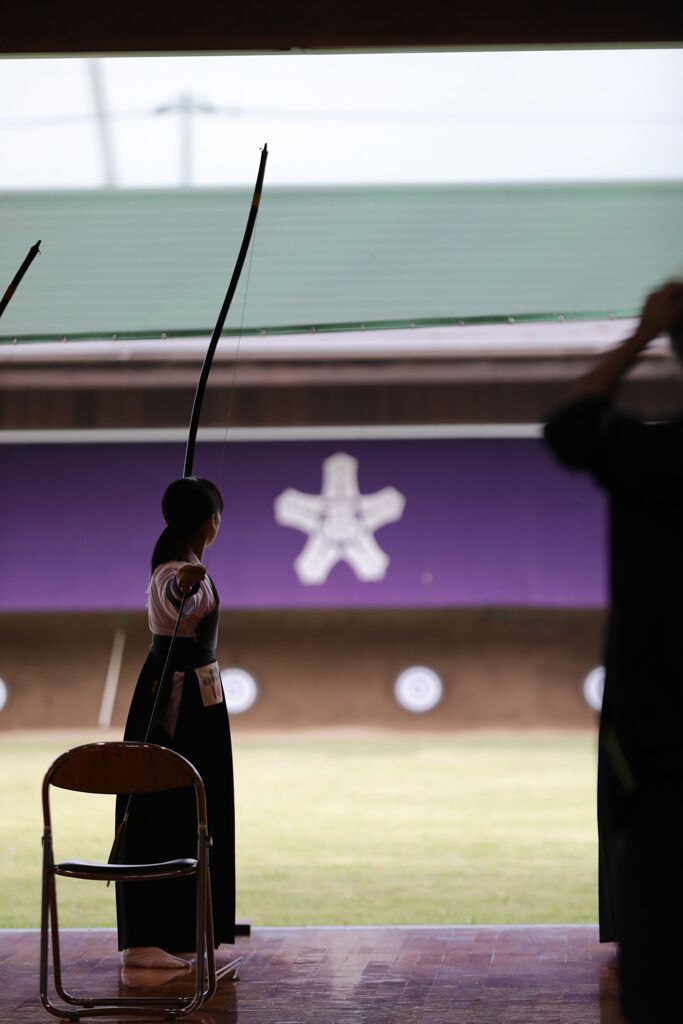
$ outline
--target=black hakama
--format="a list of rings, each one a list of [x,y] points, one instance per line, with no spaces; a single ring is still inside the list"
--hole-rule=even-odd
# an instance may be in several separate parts
[[[215,610],[199,622],[195,638],[177,637],[163,693],[157,707],[148,741],[170,748],[188,759],[199,771],[206,790],[209,831],[211,836],[210,869],[215,945],[234,942],[235,900],[235,837],[233,771],[229,724],[225,701],[204,707],[194,669],[214,662],[218,615],[217,595]],[[167,881],[117,883],[118,949],[146,946],[158,947],[173,953],[194,951],[196,946],[195,881],[193,877]],[[189,788],[151,795],[133,795],[117,861],[128,863],[152,862],[196,855],[196,815],[193,789]],[[152,713],[156,694],[171,638],[154,636],[152,646],[137,683],[125,728],[125,740],[144,741]],[[184,672],[181,695],[175,723],[170,724],[167,716],[173,673]],[[122,818],[128,798],[120,797],[117,802],[117,826]]]

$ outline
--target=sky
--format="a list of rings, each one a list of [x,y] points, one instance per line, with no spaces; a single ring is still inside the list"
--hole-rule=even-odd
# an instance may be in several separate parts
[[[95,111],[93,76],[98,74],[110,122],[113,183],[124,188],[186,185],[225,186],[252,184],[263,142],[269,145],[268,184],[278,185],[683,179],[683,49],[617,50],[183,57],[0,60],[0,189],[99,187],[108,181]],[[191,144],[182,145],[184,117],[175,110],[154,112],[176,104],[182,94],[211,109],[191,116]]]

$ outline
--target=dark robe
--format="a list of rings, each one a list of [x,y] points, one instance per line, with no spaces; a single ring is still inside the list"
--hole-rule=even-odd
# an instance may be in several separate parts
[[[199,771],[206,790],[209,831],[211,837],[210,868],[215,944],[234,942],[235,896],[235,837],[232,753],[228,718],[225,701],[205,708],[201,700],[198,681],[193,669],[214,662],[218,619],[218,599],[214,588],[216,608],[197,625],[195,638],[177,638],[163,693],[157,705],[148,741],[167,747],[187,758]],[[196,950],[195,881],[193,877],[168,881],[117,883],[118,949],[153,945],[175,953]],[[196,855],[196,815],[193,789],[187,788],[154,795],[132,796],[129,819],[117,860],[127,863],[152,862]],[[124,740],[144,741],[171,637],[154,637],[150,652],[139,677],[126,724]],[[182,693],[175,732],[171,737],[161,724],[168,704],[173,672],[185,671]],[[122,818],[127,797],[117,799],[117,826]]]
[[[651,1020],[658,1000],[667,998],[667,981],[675,967],[667,959],[678,946],[677,929],[682,908],[683,870],[679,833],[683,792],[683,418],[652,425],[615,411],[605,398],[583,398],[558,411],[546,425],[546,441],[559,460],[572,469],[588,470],[608,495],[610,548],[610,601],[605,654],[606,680],[600,724],[598,778],[600,940],[620,942],[624,1003],[635,1020]]]

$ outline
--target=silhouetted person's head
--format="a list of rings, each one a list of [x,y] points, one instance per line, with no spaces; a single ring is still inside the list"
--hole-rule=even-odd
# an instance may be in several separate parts
[[[167,525],[157,541],[152,556],[152,571],[163,562],[177,560],[186,561],[197,541],[207,546],[214,540],[218,530],[224,505],[222,497],[215,485],[206,479],[195,477],[185,477],[172,482],[167,488],[162,499],[162,513]]]

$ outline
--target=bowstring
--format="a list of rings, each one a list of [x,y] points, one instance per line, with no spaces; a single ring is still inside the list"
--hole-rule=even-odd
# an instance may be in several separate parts
[[[143,741],[143,743],[149,743],[161,694],[168,677],[172,654],[183,613],[186,600],[188,595],[184,593],[179,607],[174,629],[167,652],[162,672],[157,687],[152,709]],[[128,794],[123,816],[116,829],[108,860],[109,864],[116,863],[120,854],[125,832],[129,818],[133,794]],[[107,889],[110,884],[111,878],[107,883]]]

